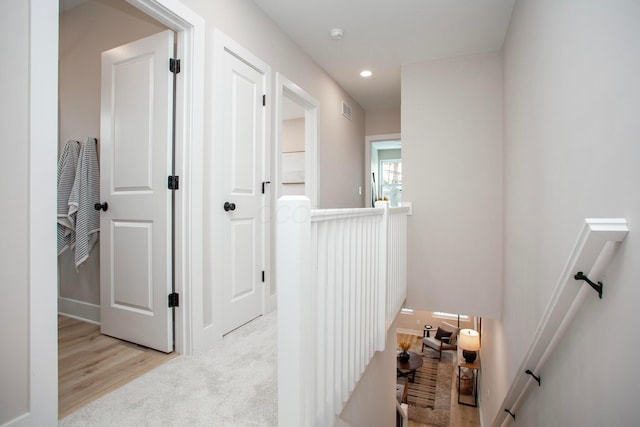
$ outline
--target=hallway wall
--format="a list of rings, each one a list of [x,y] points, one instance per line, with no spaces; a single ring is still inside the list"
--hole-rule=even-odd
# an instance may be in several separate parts
[[[395,108],[371,109],[366,111],[365,129],[365,133],[367,136],[376,135],[399,134],[401,131],[401,110],[399,106]]]
[[[540,1],[516,1],[504,49],[505,209],[505,275],[503,319],[484,323],[481,400],[483,425],[491,425],[512,380],[520,364],[586,218],[627,218],[631,230],[602,278],[605,289],[601,300],[594,294],[588,297],[542,371],[542,387],[533,387],[524,403],[517,411],[517,426],[575,426],[636,425],[640,417],[640,408],[637,404],[638,377],[633,364],[625,363],[637,353],[636,326],[640,322],[638,277],[640,273],[640,235],[636,229],[640,216],[640,199],[638,195],[640,147],[640,25],[640,2],[627,0],[570,2]]]
[[[63,12],[60,17],[59,110],[59,152],[69,138],[83,142],[88,136],[100,139],[101,52],[164,30],[166,26],[160,24],[122,0],[91,0]],[[95,321],[99,321],[100,288],[100,259],[99,242],[92,250],[88,259],[76,270],[73,251],[66,251],[58,257],[59,299],[59,311]]]
[[[422,310],[466,314],[474,316],[499,318],[501,314],[503,198],[502,95],[501,53],[489,53],[410,64],[402,67],[402,118],[403,202],[412,202],[413,215],[408,217],[408,284],[407,307]]]
[[[389,328],[386,338],[385,350],[381,352],[376,352],[369,365],[357,384],[351,396],[339,418],[353,426],[395,426],[396,397],[395,390],[397,361],[396,357],[397,341],[396,331],[397,327],[397,317]]]

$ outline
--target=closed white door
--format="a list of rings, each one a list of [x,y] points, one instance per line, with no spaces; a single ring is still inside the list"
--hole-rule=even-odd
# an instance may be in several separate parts
[[[226,199],[220,209],[226,210],[223,242],[228,248],[223,254],[223,286],[224,290],[223,333],[227,333],[262,314],[262,271],[264,244],[264,209],[265,197],[262,193],[262,181],[264,174],[265,136],[265,109],[263,102],[266,79],[262,73],[234,54],[225,50],[223,60],[223,91],[222,95],[223,109],[223,157],[227,166],[221,183]]]
[[[171,292],[171,193],[167,186],[167,176],[171,174],[172,146],[173,78],[168,66],[174,50],[173,31],[165,31],[102,53],[101,136],[100,146],[101,168],[101,201],[108,203],[108,209],[101,214],[101,295],[101,333],[166,352],[173,352],[173,323],[171,310],[168,306],[168,296]]]

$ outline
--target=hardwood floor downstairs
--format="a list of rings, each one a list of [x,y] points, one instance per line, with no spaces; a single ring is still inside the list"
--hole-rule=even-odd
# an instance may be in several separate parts
[[[58,320],[58,390],[59,406],[58,415],[60,419],[92,401],[112,391],[177,356],[176,352],[167,354],[101,334],[98,325],[59,315]]]
[[[457,372],[457,366],[454,362],[452,375],[453,377],[451,391],[450,422],[450,427],[480,427],[480,421],[478,408],[475,408],[458,404],[458,396],[456,386],[457,382],[455,380]],[[398,342],[405,340],[409,340],[413,343],[420,343],[422,337],[411,335],[398,333],[397,338]],[[409,427],[430,427],[429,425],[410,420],[409,421]]]

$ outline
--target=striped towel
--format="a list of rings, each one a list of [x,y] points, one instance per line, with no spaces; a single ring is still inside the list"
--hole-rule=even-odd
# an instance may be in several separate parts
[[[81,148],[73,186],[69,200],[69,206],[70,212],[76,212],[76,228],[75,263],[77,267],[89,257],[90,251],[97,240],[100,224],[100,211],[95,210],[94,205],[99,202],[100,196],[99,170],[96,138],[87,138]]]
[[[80,145],[78,141],[69,140],[65,144],[58,161],[57,176],[57,255],[72,247],[75,239],[75,213],[70,213],[68,202],[74,183],[79,153]]]

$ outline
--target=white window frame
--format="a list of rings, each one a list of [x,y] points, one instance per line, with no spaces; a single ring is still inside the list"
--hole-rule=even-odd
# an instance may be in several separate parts
[[[469,320],[469,316],[468,315],[460,314],[460,315],[452,313],[440,312],[433,312],[433,317],[451,320],[457,320],[459,315],[460,320],[468,321]]]

